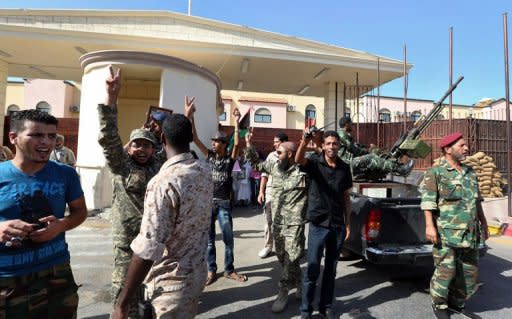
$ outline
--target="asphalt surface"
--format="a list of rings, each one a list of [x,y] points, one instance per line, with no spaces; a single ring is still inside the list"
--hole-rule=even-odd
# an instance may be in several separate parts
[[[260,211],[248,208],[234,210],[235,260],[236,271],[248,275],[249,279],[245,284],[222,278],[223,256],[224,251],[221,236],[217,234],[217,260],[220,278],[213,285],[206,287],[200,299],[198,318],[231,318],[235,319],[268,318],[299,318],[299,304],[295,297],[294,290],[290,291],[288,306],[283,313],[275,314],[271,312],[271,307],[277,293],[277,285],[280,267],[274,254],[262,260],[257,255],[263,244],[263,221]],[[382,266],[374,265],[360,259],[340,261],[337,268],[335,309],[341,318],[352,318],[365,319],[372,318],[393,319],[434,318],[431,311],[428,292],[429,280],[432,273],[432,267],[394,266]],[[91,217],[83,225],[68,233],[67,238],[71,251],[72,265],[77,282],[81,285],[78,318],[97,319],[109,319],[110,305],[110,278],[112,267],[112,250],[110,224],[105,218]],[[467,307],[485,319],[512,319],[512,299],[510,295],[512,288],[512,237],[493,237],[488,242],[490,248],[487,255],[480,262],[480,282],[478,292],[467,302]],[[316,312],[313,318],[321,318]],[[453,315],[454,319],[463,317]]]

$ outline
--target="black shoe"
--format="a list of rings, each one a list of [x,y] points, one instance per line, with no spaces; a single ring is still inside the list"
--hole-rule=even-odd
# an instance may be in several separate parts
[[[327,309],[323,311],[319,311],[320,316],[325,319],[334,319],[339,318],[335,315],[337,314],[331,309]]]
[[[464,308],[454,307],[450,306],[448,309],[450,312],[463,315],[464,316],[471,319],[482,319],[480,316]]]
[[[450,319],[450,313],[448,310],[448,308],[442,309],[438,308],[434,305],[432,305],[432,307],[434,314],[437,319]]]

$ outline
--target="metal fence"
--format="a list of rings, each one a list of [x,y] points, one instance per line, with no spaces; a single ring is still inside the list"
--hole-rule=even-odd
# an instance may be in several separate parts
[[[507,153],[511,147],[507,147],[506,134],[506,121],[475,119],[453,119],[453,132],[459,131],[463,134],[469,146],[471,154],[482,151],[493,158],[497,167],[501,172],[506,173],[507,159]],[[403,123],[398,122],[394,123],[359,123],[360,137],[360,143],[367,145],[374,144],[385,149],[390,149],[403,133]],[[424,132],[421,137],[426,143],[432,146],[432,153],[424,159],[416,160],[415,169],[420,170],[424,170],[430,167],[433,161],[441,155],[441,151],[439,148],[439,142],[442,137],[450,133],[448,120],[435,120]],[[407,127],[412,127],[413,123],[409,122]]]

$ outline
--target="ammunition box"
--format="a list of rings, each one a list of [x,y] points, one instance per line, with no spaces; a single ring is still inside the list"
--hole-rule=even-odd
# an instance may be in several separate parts
[[[406,155],[411,158],[425,158],[431,152],[432,148],[427,144],[423,141],[418,139],[419,140],[407,140],[402,143],[399,148]]]

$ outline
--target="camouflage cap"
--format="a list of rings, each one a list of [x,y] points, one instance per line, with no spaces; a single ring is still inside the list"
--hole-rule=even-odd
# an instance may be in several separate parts
[[[144,129],[135,129],[131,131],[129,143],[130,143],[137,139],[144,139],[150,142],[155,146],[157,143],[156,139],[154,135],[151,131]]]

